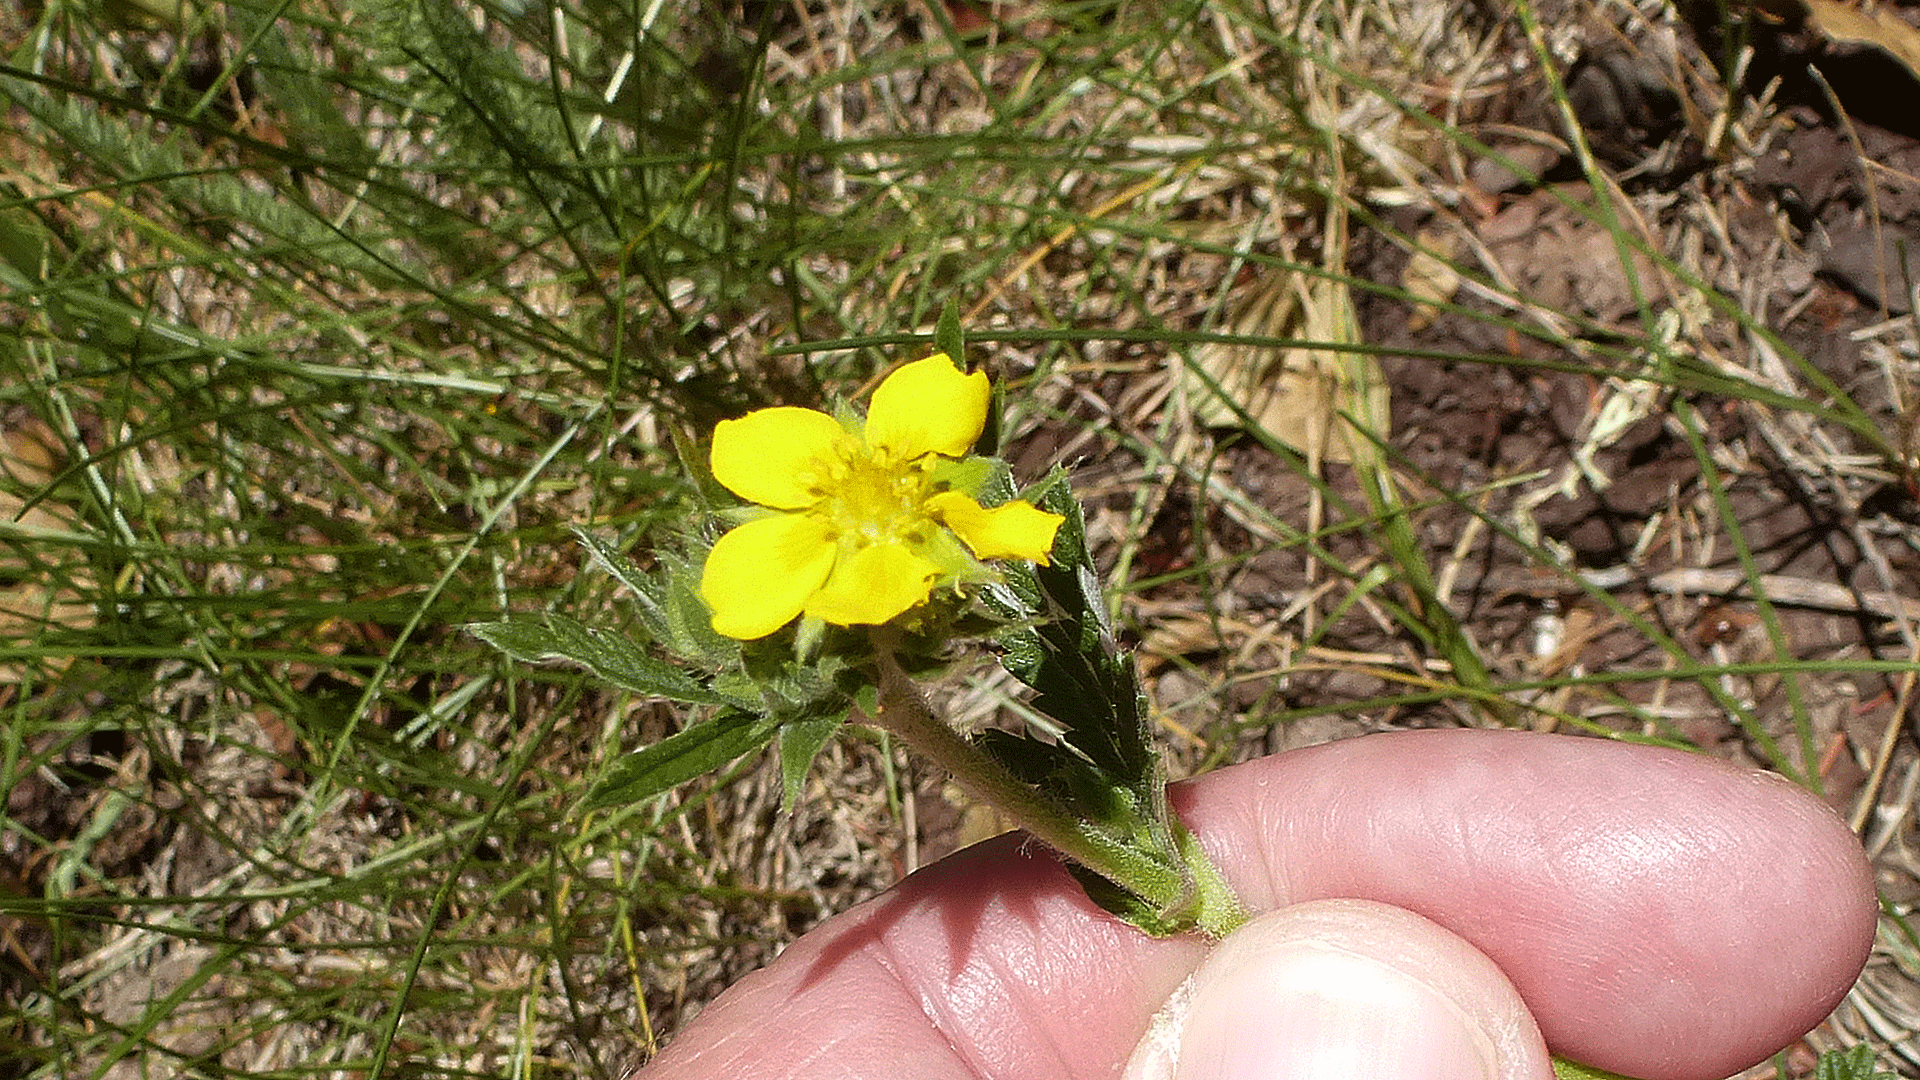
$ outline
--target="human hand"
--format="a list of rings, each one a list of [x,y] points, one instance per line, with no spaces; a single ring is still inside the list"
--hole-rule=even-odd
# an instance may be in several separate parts
[[[1865,961],[1877,915],[1871,872],[1851,832],[1817,800],[1782,780],[1680,752],[1606,741],[1459,729],[1380,735],[1283,754],[1210,774],[1170,791],[1176,810],[1257,917],[1215,948],[1196,937],[1153,940],[1093,907],[1051,853],[1012,835],[959,852],[813,931],[717,999],[637,1080],[863,1077],[915,1080],[1072,1080],[1118,1076],[1131,1056],[1137,1078],[1316,1077],[1547,1080],[1549,1052],[1647,1080],[1713,1080],[1759,1060],[1811,1028],[1842,998]],[[1184,1004],[1149,1024],[1190,975]]]

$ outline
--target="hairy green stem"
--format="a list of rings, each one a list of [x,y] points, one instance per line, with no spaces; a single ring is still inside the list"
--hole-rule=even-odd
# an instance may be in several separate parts
[[[1021,780],[934,714],[917,687],[884,644],[875,641],[879,703],[874,725],[904,740],[911,749],[948,773],[974,797],[991,806],[1030,834],[1068,858],[1166,912],[1193,909],[1197,928],[1217,938],[1241,921],[1237,905],[1194,904],[1194,879],[1151,857],[1134,846],[1099,833],[1095,826],[1076,817]],[[1208,885],[1219,879],[1210,874]]]

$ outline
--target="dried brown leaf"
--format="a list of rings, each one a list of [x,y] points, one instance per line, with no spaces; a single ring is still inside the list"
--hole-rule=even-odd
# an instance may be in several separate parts
[[[1314,343],[1288,347],[1211,343],[1197,349],[1190,364],[1181,367],[1181,380],[1195,417],[1210,427],[1258,426],[1312,461],[1351,463],[1357,452],[1371,452],[1373,440],[1353,432],[1342,417],[1386,416],[1386,384],[1374,369],[1373,357],[1341,352],[1337,346],[1355,339],[1351,302],[1345,282],[1293,270],[1263,278],[1244,298],[1230,325],[1233,333],[1253,337],[1289,338]]]
[[[1809,22],[1821,33],[1834,42],[1869,45],[1878,48],[1898,61],[1920,80],[1920,30],[1902,20],[1889,8],[1882,6],[1872,10],[1835,0],[1798,0],[1804,5]]]
[[[1462,279],[1452,260],[1455,253],[1456,233],[1422,229],[1415,237],[1417,247],[1402,276],[1402,287],[1418,302],[1407,319],[1409,333],[1418,333],[1430,327],[1439,314],[1435,305],[1450,303]]]

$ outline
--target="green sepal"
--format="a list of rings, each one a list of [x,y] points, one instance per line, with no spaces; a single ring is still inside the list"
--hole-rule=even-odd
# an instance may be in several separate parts
[[[863,438],[866,424],[866,416],[853,407],[852,403],[843,399],[835,398],[831,403],[831,414],[844,430],[858,438]]]
[[[497,622],[470,624],[466,629],[516,660],[526,662],[567,661],[583,667],[613,685],[642,695],[695,704],[720,704],[723,698],[679,669],[648,655],[623,634],[597,631],[569,617],[549,614],[544,625],[526,621]]]
[[[774,738],[781,725],[779,719],[728,709],[711,718],[616,760],[592,788],[581,804],[584,811],[645,801],[687,781],[722,768],[741,757],[763,747]]]
[[[757,683],[745,673],[737,671],[727,671],[716,675],[711,684],[712,690],[730,706],[750,712],[760,712],[764,703],[764,698]]]
[[[819,618],[802,614],[796,626],[792,653],[795,660],[803,663],[818,655],[828,625]]]
[[[1005,473],[1005,464],[995,460],[976,456],[968,456],[960,459],[936,458],[929,477],[935,485],[963,493],[988,507],[1007,500],[1004,495],[994,502],[988,490],[997,473]]]
[[[824,647],[817,656],[796,657],[791,643],[777,635],[744,644],[741,654],[740,684],[752,687],[760,703],[753,709],[790,720],[845,711],[852,682],[857,676],[845,656]]]

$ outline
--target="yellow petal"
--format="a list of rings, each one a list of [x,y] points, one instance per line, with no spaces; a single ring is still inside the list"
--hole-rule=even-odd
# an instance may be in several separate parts
[[[806,514],[781,514],[742,524],[722,536],[709,554],[702,575],[700,593],[712,610],[712,625],[717,633],[744,641],[770,635],[798,615],[813,592],[829,577],[837,554],[836,546],[828,540],[826,522]]]
[[[884,543],[860,549],[837,566],[829,580],[805,604],[805,614],[837,625],[882,624],[927,600],[938,568],[903,545]]]
[[[1017,500],[992,508],[983,508],[973,499],[963,494],[949,491],[934,495],[927,502],[928,509],[964,542],[978,559],[1019,558],[1046,564],[1057,530],[1065,519],[1060,515],[1039,509],[1024,501]]]
[[[962,374],[943,353],[901,367],[886,378],[873,394],[866,426],[866,443],[872,448],[889,450],[907,461],[930,452],[958,458],[970,450],[983,431],[991,390],[984,373]]]
[[[753,411],[738,419],[722,421],[715,429],[709,463],[716,480],[740,497],[764,506],[791,510],[809,507],[820,497],[809,488],[833,459],[834,444],[846,434],[840,424],[825,413],[797,407],[777,407]]]

